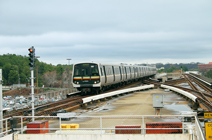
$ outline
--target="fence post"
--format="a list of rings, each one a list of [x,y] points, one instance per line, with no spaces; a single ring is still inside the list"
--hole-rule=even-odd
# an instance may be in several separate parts
[[[59,120],[60,130],[60,135],[61,133],[61,117],[59,117],[60,122]]]
[[[21,134],[23,134],[23,119],[21,115]]]
[[[144,127],[144,116],[142,117],[143,127],[143,134],[145,134],[144,129],[145,125]]]
[[[102,117],[100,115],[100,123],[101,135],[102,133]]]
[[[183,131],[183,135],[184,133],[184,116],[182,121]]]
[[[6,132],[6,136],[8,134],[7,129],[8,129],[7,126],[7,118],[5,124]]]

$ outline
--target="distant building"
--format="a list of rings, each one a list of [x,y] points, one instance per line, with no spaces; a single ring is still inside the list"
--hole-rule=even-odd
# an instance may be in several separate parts
[[[198,64],[198,69],[209,70],[211,70],[212,68],[212,62],[209,62],[209,64]]]

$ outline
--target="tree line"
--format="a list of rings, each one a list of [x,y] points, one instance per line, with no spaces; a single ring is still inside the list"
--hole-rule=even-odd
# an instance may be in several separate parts
[[[187,67],[189,71],[190,70],[197,70],[198,68],[198,64],[202,64],[198,62],[193,62],[189,63],[178,63],[180,64],[175,63],[173,64],[169,63],[165,64],[161,63],[157,63],[155,64],[157,69],[158,68],[164,67],[166,69],[170,69],[172,67],[180,68],[183,67]]]
[[[186,71],[199,71],[204,76],[212,79],[212,70],[204,70],[198,69],[198,64],[202,64],[198,62],[197,63],[191,62],[193,63],[188,63],[172,64],[168,63],[168,64],[157,63],[156,66],[158,68],[164,67],[164,69],[162,69],[158,70],[159,73],[166,72],[164,73],[169,73],[179,70],[181,70],[185,72]]]
[[[5,55],[0,55],[0,67],[2,70],[2,75],[3,85],[7,85],[18,84],[18,83],[22,84],[26,84],[31,83],[30,81],[31,73],[29,67],[29,57],[19,55],[11,54],[3,54]],[[34,78],[34,83],[37,83],[37,77],[38,79],[38,86],[46,85],[49,86],[48,80],[52,75],[53,72],[55,74],[54,85],[56,82],[58,86],[61,86],[60,82],[61,84],[62,77],[66,77],[65,79],[67,80],[70,78],[67,78],[68,72],[71,72],[72,66],[73,65],[67,66],[69,65],[59,65],[55,66],[51,64],[46,64],[48,63],[40,62],[37,58],[35,61],[34,74],[35,80]],[[48,76],[45,75],[50,75]],[[51,81],[50,84],[51,86]],[[65,72],[65,76],[64,75]]]
[[[169,73],[177,71],[182,69],[182,71],[185,71],[183,72],[188,71],[188,68],[185,66],[177,67],[173,66],[167,69],[162,69],[158,70],[159,73],[166,72],[164,73]]]

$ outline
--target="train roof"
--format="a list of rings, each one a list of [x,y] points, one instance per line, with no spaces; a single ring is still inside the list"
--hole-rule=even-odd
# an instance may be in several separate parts
[[[127,66],[130,67],[128,66],[133,67],[145,67],[156,68],[152,66],[143,66],[133,65],[119,64],[106,63],[92,62],[78,62],[80,63],[75,63],[74,65],[88,63],[100,65],[106,65],[119,66]]]

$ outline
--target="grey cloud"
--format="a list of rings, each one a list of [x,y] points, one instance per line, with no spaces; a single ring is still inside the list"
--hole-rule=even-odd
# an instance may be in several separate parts
[[[195,60],[209,61],[212,45],[211,36],[212,38],[212,18],[211,14],[212,10],[211,6],[212,1],[208,0],[201,1],[197,0],[190,0],[186,1],[180,0],[173,1],[167,0],[148,0],[150,1],[139,0],[127,1],[129,0],[117,1],[112,0],[102,1],[96,0],[90,1],[82,0],[84,1],[64,0],[60,1],[56,0],[35,1],[12,0],[8,1],[1,1],[0,8],[0,38],[1,54],[12,53],[23,55],[27,55],[27,49],[33,45],[35,46],[37,55],[41,56],[40,60],[55,64],[60,63],[66,63],[66,58],[73,58],[72,62],[87,60],[92,61],[98,60],[106,62],[117,61],[128,62],[163,61],[179,61],[183,59],[188,61]]]

